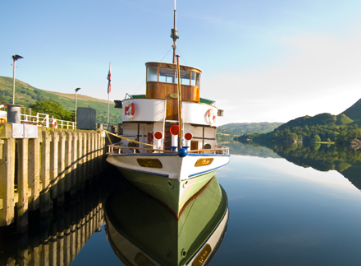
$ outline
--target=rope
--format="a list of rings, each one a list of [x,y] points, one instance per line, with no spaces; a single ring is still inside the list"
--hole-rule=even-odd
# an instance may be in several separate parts
[[[178,50],[181,56],[181,57],[184,61],[187,66],[188,64],[182,54],[179,48],[177,47]]]
[[[138,141],[132,140],[128,138],[121,136],[115,134],[106,130],[102,129],[99,129],[97,130],[102,131],[106,133],[111,144],[112,144],[108,135],[109,134],[121,139],[127,140],[127,141],[139,144],[147,145],[148,146],[155,147],[155,145],[146,143],[143,143]]]

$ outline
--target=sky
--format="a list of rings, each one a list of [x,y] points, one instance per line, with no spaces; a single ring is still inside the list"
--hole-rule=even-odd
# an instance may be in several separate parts
[[[201,97],[216,100],[218,108],[224,109],[224,116],[219,119],[220,124],[244,122],[286,122],[301,116],[323,113],[339,114],[356,102],[361,96],[361,1],[357,0],[225,0],[221,1],[189,0],[177,0],[177,27],[180,38],[177,43],[181,64],[202,69]],[[56,1],[34,0],[1,0],[0,5],[0,76],[12,77],[12,55],[17,54],[25,57],[17,61],[16,78],[40,89],[65,93],[74,93],[75,88],[81,87],[79,94],[107,100],[107,75],[110,61],[112,69],[112,90],[109,96],[110,101],[124,99],[125,94],[145,94],[145,62],[171,62],[172,57],[170,32],[173,27],[174,0],[140,1],[112,0],[68,0]]]

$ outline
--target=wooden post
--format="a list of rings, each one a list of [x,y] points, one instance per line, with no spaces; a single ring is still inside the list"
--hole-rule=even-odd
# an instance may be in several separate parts
[[[82,151],[83,156],[82,160],[83,164],[83,182],[86,183],[86,179],[88,174],[89,174],[89,171],[87,171],[87,167],[88,163],[87,158],[87,140],[88,142],[87,134],[84,132],[82,132],[83,136],[83,153]]]
[[[50,255],[49,252],[49,228],[48,223],[47,225],[43,225],[41,229],[41,241],[42,245],[41,260],[41,265],[48,266],[49,264]]]
[[[65,175],[65,192],[70,192],[71,190],[72,169],[72,150],[73,138],[73,134],[69,132],[66,132],[66,137],[65,156],[65,170],[66,168]]]
[[[28,234],[21,234],[21,236],[17,241],[17,255],[18,253],[17,260],[17,265],[24,265],[24,266],[28,265],[29,258],[28,245]]]
[[[59,215],[57,218],[57,227],[58,231],[57,246],[57,264],[55,265],[64,265],[65,258],[64,242],[64,217],[63,215]]]
[[[41,198],[41,212],[45,212],[49,211],[50,207],[50,197],[49,193],[50,183],[50,132],[46,130],[45,129],[42,133],[42,155],[41,170],[41,174],[40,178],[42,183]]]
[[[11,138],[12,129],[11,124],[1,124],[0,127],[0,208],[0,226],[4,226],[9,225],[14,221],[14,186],[15,164],[15,139]]]
[[[91,170],[92,176],[90,176],[90,181],[92,181],[92,179],[95,175],[96,174],[95,155],[95,134],[93,130],[90,134],[91,136],[90,145],[91,143]]]
[[[96,162],[97,174],[99,174],[102,169],[101,170],[100,155],[100,134],[102,133],[98,132],[96,134]]]
[[[78,154],[77,165],[78,173],[77,180],[78,188],[82,187],[85,185],[84,180],[84,172],[83,155],[84,157],[83,150],[83,134],[82,132],[78,132]]]
[[[52,193],[52,197],[53,199],[57,198],[58,194],[58,183],[57,185],[58,179],[58,148],[59,136],[57,132],[52,130],[51,135],[51,139],[50,158],[50,178]]]
[[[17,224],[18,228],[25,228],[28,224],[28,195],[29,197],[28,190],[28,139],[18,139],[18,148],[17,152],[18,162],[18,196],[17,209],[18,219]]]
[[[54,221],[52,221],[50,229],[49,248],[49,255],[50,266],[56,266],[57,264],[57,223]]]
[[[31,195],[29,198],[29,210],[36,210],[39,208],[40,198],[39,199],[40,191],[40,183],[39,185],[40,179],[40,155],[39,138],[35,138],[33,139],[29,139],[29,154],[28,177],[29,187],[31,191]]]
[[[71,233],[72,235],[71,228],[71,213],[70,211],[65,213],[64,226],[65,230],[64,231],[64,263],[65,265],[69,265],[71,261]]]
[[[87,180],[89,180],[92,176],[93,172],[92,174],[92,170],[91,163],[92,165],[91,158],[91,151],[92,153],[91,144],[91,133],[88,132],[87,134],[86,132],[88,140],[87,143],[87,171],[88,175],[87,176]]]
[[[77,185],[78,174],[77,167],[77,154],[78,138],[77,133],[73,133],[73,137],[72,154],[72,173],[71,190],[71,194],[75,194],[75,193],[77,189],[76,185]]]
[[[77,233],[77,224],[74,222],[78,221],[77,212],[76,208],[73,207],[71,211],[71,220],[74,221],[70,226],[71,233],[70,238],[70,253],[71,257],[70,261],[72,261],[74,260],[76,255],[77,255],[76,250],[77,252],[76,248],[77,238],[76,239]]]
[[[65,186],[65,182],[66,160],[67,153],[66,152],[66,136],[65,132],[59,132],[59,158],[58,163],[59,161],[58,168],[58,203],[62,203],[60,204],[63,205],[64,199]]]

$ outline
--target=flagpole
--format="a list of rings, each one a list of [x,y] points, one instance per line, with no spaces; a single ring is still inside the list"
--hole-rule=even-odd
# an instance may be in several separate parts
[[[108,82],[108,108],[107,123],[107,129],[109,132],[109,96],[111,88],[111,61],[109,67]]]

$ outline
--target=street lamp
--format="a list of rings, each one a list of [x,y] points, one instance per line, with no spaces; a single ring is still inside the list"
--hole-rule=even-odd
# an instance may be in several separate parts
[[[75,124],[76,126],[77,118],[77,92],[82,88],[76,88],[75,91],[75,110],[74,114]]]
[[[15,74],[16,62],[18,59],[22,59],[23,57],[19,55],[14,55],[12,56],[13,60],[13,92],[12,103],[14,106],[15,102]]]

